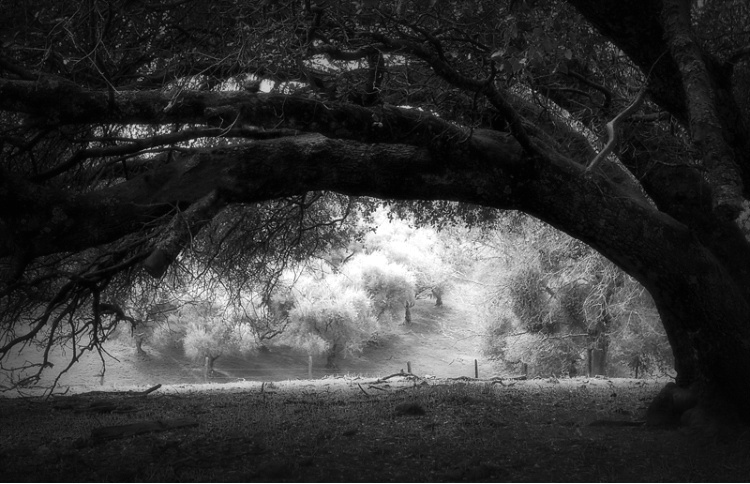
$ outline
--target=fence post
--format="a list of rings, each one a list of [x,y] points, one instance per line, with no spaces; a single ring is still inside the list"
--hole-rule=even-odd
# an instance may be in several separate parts
[[[412,372],[411,367],[411,365],[410,361],[407,361],[407,373],[411,374]]]
[[[312,379],[312,363],[313,359],[312,355],[308,355],[308,373],[309,379]]]
[[[477,379],[479,378],[478,365],[478,360],[476,359],[474,360],[475,378]]]

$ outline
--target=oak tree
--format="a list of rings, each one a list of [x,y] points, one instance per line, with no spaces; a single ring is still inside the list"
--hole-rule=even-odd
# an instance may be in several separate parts
[[[203,232],[242,233],[277,233],[262,222],[286,206],[299,217],[286,241],[304,242],[305,214],[315,197],[367,196],[387,199],[460,202],[526,212],[589,244],[643,284],[654,298],[675,356],[678,386],[699,389],[703,397],[718,396],[748,413],[750,402],[750,247],[737,221],[747,201],[750,154],[750,51],[747,2],[739,0],[569,0],[565,1],[413,0],[372,1],[90,0],[83,2],[10,0],[2,3],[0,74],[0,256],[2,264],[0,357],[41,336],[51,344],[71,336],[96,346],[107,321],[123,317],[108,298],[111,285],[141,271],[158,278],[200,245]],[[233,267],[218,237],[204,262]]]

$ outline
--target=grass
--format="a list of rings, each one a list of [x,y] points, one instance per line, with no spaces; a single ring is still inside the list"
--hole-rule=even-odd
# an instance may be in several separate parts
[[[247,385],[228,390],[197,391],[197,387],[166,387],[145,397],[100,392],[41,400],[0,399],[0,463],[5,481],[244,481],[548,481],[745,481],[750,474],[750,436],[739,431],[723,435],[698,435],[689,431],[588,425],[595,420],[638,420],[661,384],[621,380],[580,379],[494,383],[435,380],[411,380],[401,377],[378,383],[376,379],[344,378],[318,381]],[[94,428],[142,421],[193,418],[199,426],[97,442],[90,437]],[[93,413],[91,403],[104,400],[131,413]]]

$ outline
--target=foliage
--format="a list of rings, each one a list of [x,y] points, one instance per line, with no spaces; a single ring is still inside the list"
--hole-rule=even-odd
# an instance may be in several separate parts
[[[216,281],[236,292],[244,290],[258,291],[270,293],[287,265],[300,263],[312,257],[317,257],[345,247],[360,234],[356,223],[361,213],[366,213],[375,206],[372,200],[358,199],[325,192],[311,193],[258,205],[239,205],[228,207],[215,217],[197,236],[192,250],[184,254],[186,262],[211,269],[200,274],[207,284],[212,284]]]
[[[404,305],[413,301],[415,293],[415,279],[413,275],[404,265],[390,261],[382,252],[375,252],[368,254],[363,253],[355,256],[341,269],[342,276],[353,286],[363,288],[367,295],[371,298],[375,315],[378,320],[387,324],[399,321],[404,312]]]
[[[133,286],[124,305],[128,313],[139,316],[132,332],[138,352],[143,351],[143,343],[159,351],[179,351],[201,363],[208,357],[211,363],[224,354],[242,355],[256,350],[264,341],[283,331],[284,318],[275,318],[260,295],[247,290],[233,296],[224,286],[206,284],[212,277],[192,281],[183,279],[178,285],[170,290],[164,287],[155,289],[147,280]]]
[[[652,299],[642,286],[630,278],[625,278],[624,283],[616,289],[608,308],[614,321],[610,346],[610,357],[617,376],[631,376],[642,377],[646,375],[659,376],[672,373],[674,366],[673,354],[667,343],[667,338]]]
[[[299,278],[293,288],[294,306],[289,314],[291,328],[279,341],[304,349],[310,354],[330,353],[329,365],[338,354],[344,356],[361,351],[363,343],[371,338],[378,328],[378,320],[373,313],[373,303],[363,288],[355,286],[342,274],[328,274],[324,276],[306,275]]]
[[[525,267],[512,276],[508,284],[513,313],[521,322],[524,329],[533,332],[549,332],[554,331],[553,321],[551,321],[546,307],[549,295],[545,294],[544,285],[540,271],[532,267]]]
[[[453,260],[453,254],[449,246],[456,241],[448,239],[448,231],[441,233],[428,226],[417,227],[409,219],[396,218],[391,211],[380,209],[371,214],[373,229],[367,232],[363,240],[364,250],[369,253],[378,252],[386,256],[388,261],[403,265],[414,277],[414,297],[437,294],[441,297],[450,289],[456,261]]]

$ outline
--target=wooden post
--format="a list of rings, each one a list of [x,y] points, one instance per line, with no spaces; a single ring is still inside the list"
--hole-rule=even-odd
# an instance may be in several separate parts
[[[313,359],[312,355],[308,355],[308,373],[309,379],[312,379],[312,365]]]
[[[204,362],[204,378],[207,383],[209,380],[209,358],[210,357],[206,356]]]
[[[411,364],[408,360],[407,363],[407,373],[411,374],[412,372],[411,368]]]
[[[528,377],[528,364],[526,363],[522,363],[522,371],[524,375],[524,376]]]
[[[475,378],[477,379],[479,378],[478,367],[478,360],[476,359],[474,360]]]

